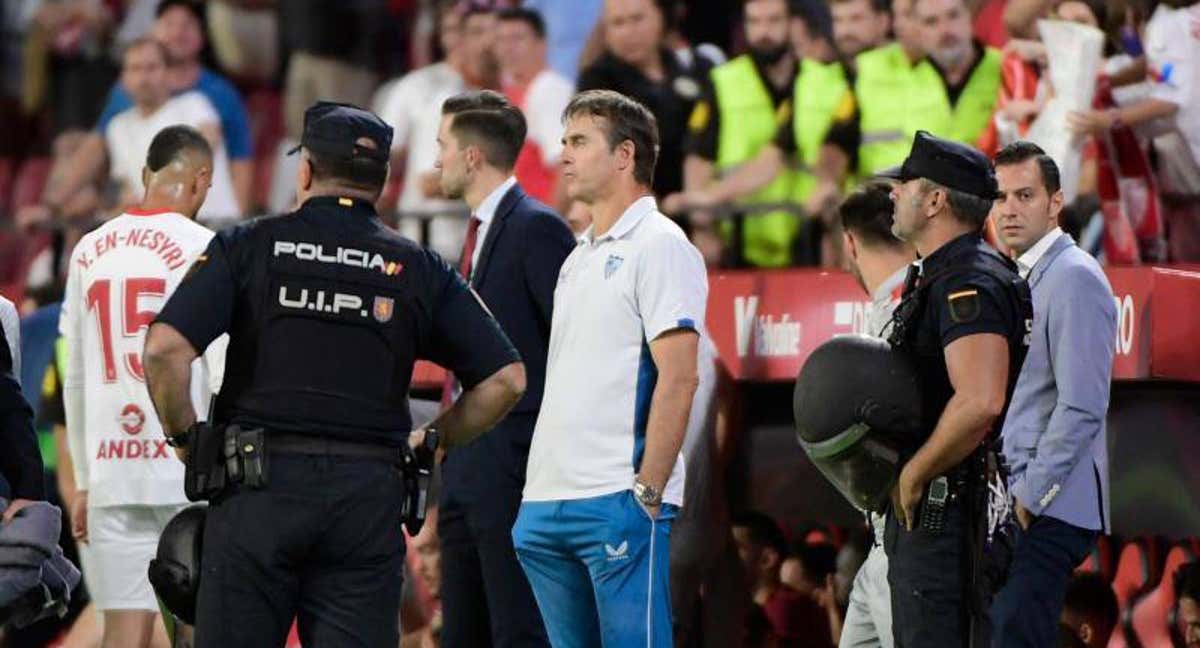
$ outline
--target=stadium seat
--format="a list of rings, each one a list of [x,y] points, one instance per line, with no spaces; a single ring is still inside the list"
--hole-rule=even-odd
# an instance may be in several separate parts
[[[1120,622],[1118,631],[1114,633],[1108,648],[1124,648],[1128,646],[1138,646],[1137,639],[1132,627],[1131,613],[1134,602],[1158,581],[1160,570],[1161,541],[1152,537],[1145,537],[1135,539],[1126,544],[1121,551],[1112,583],[1120,611]]]
[[[35,205],[40,202],[43,190],[51,169],[51,160],[47,158],[28,158],[18,170],[12,186],[11,206],[14,211],[26,206]]]
[[[27,275],[32,262],[51,242],[50,234],[46,232],[37,232],[25,235],[9,232],[0,234],[0,293],[15,302],[20,303],[24,296]]]
[[[1138,600],[1132,607],[1130,618],[1140,645],[1144,648],[1172,648],[1173,611],[1175,602],[1174,576],[1179,567],[1194,559],[1195,555],[1186,541],[1171,549],[1167,554],[1158,585]]]
[[[1158,575],[1156,561],[1156,540],[1144,537],[1132,540],[1122,548],[1112,582],[1119,606],[1123,609],[1127,607],[1150,586],[1157,581]]]
[[[14,159],[6,157],[0,157],[0,218],[11,218],[12,214],[10,213],[12,188],[15,172],[16,162]]]
[[[278,90],[262,89],[250,93],[246,98],[247,111],[251,118],[251,128],[254,164],[254,188],[252,200],[256,209],[268,203],[278,145],[284,135],[284,126],[282,110],[282,98]]]
[[[1107,580],[1111,582],[1114,575],[1114,561],[1115,547],[1119,545],[1112,536],[1099,536],[1096,546],[1076,569],[1077,572],[1089,572],[1098,573]]]

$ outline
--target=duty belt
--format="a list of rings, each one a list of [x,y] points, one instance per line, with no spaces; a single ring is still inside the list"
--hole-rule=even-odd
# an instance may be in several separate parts
[[[303,435],[291,433],[267,433],[265,444],[268,452],[277,452],[281,453],[345,457],[380,460],[397,465],[405,465],[406,448],[369,442],[357,442],[325,437]]]

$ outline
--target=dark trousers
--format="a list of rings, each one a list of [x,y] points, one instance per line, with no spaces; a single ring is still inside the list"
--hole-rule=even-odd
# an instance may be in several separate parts
[[[441,546],[441,592],[443,615],[442,646],[449,648],[469,648],[548,647],[549,643],[539,610],[526,576],[517,559],[511,533],[521,502],[529,445],[535,420],[535,414],[514,413],[470,445],[449,452],[442,466],[443,489],[439,506],[438,529]]]
[[[946,510],[944,530],[936,535],[917,527],[909,531],[900,526],[894,514],[889,512],[886,523],[885,548],[889,561],[888,579],[892,595],[893,632],[895,648],[954,648],[968,645],[969,617],[965,593],[968,555],[966,518],[961,502],[949,502]]]
[[[1043,516],[1034,520],[1027,530],[1019,532],[1008,578],[992,605],[993,646],[1007,648],[1027,647],[1036,648],[1055,645],[1064,597],[1074,569],[1094,547],[1098,532],[1077,527],[1054,518]]]
[[[297,619],[300,638],[306,648],[397,646],[399,639],[399,613],[404,547],[400,516],[404,489],[400,469],[386,462],[351,458],[270,453],[268,485],[260,490],[239,488],[218,498],[210,506],[204,531],[202,569],[197,612],[196,645],[200,648],[271,648],[284,646],[293,619]]]

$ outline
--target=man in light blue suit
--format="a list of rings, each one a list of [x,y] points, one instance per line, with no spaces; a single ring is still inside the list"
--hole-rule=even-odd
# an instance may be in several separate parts
[[[1008,580],[991,608],[994,647],[1055,646],[1058,619],[1072,571],[1093,548],[1098,534],[1109,531],[1106,423],[1118,315],[1111,288],[1098,263],[1057,226],[1063,202],[1057,165],[1037,145],[1018,141],[999,152],[994,160],[1000,195],[991,213],[1002,241],[1018,254],[1017,265],[1033,291],[1034,315],[1029,348],[1002,431],[1003,452],[1010,469],[1009,483],[1020,531]]]

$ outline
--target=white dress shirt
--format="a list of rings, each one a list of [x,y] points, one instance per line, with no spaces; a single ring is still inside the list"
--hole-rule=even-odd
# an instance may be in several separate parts
[[[508,191],[516,184],[515,176],[511,176],[500,185],[483,200],[475,211],[472,216],[480,220],[471,262],[471,274],[474,274],[479,262],[489,226],[501,201]]]
[[[0,296],[0,325],[3,329],[4,335],[7,342],[12,360],[12,372],[19,384],[21,379],[21,367],[19,315],[15,305],[4,297]]]
[[[893,312],[900,299],[900,292],[904,285],[910,265],[905,265],[897,270],[877,287],[872,296],[872,305],[868,315],[869,334],[886,339],[891,331]]]
[[[1027,280],[1033,268],[1049,249],[1055,240],[1063,234],[1061,227],[1055,227],[1041,238],[1037,243],[1016,259],[1017,264],[1020,276]]]

